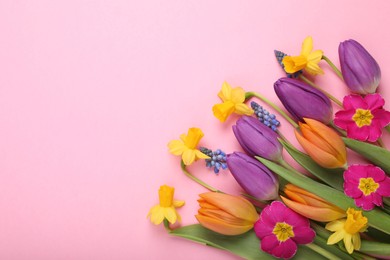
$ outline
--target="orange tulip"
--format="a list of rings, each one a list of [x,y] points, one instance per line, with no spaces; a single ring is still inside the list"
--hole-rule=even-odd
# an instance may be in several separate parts
[[[290,208],[296,212],[310,219],[322,222],[328,222],[336,220],[342,218],[346,216],[345,211],[317,196],[292,184],[286,184],[284,191],[288,198],[281,196],[284,203]]]
[[[346,148],[340,136],[332,129],[320,122],[312,119],[304,118],[306,123],[299,123],[300,128],[302,135],[295,129],[295,135],[298,141],[304,149],[309,155],[313,160],[323,167],[328,168],[335,168],[344,167],[347,161],[346,158]]]
[[[258,215],[253,205],[247,200],[241,197],[225,194],[224,193],[208,192],[199,195],[200,199],[198,200],[200,208],[198,211],[198,215],[195,216],[202,226],[215,232],[225,235],[238,235],[246,232],[253,228],[254,224],[258,219]]]

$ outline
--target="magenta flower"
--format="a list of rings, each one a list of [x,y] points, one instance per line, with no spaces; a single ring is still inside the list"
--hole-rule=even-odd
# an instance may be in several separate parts
[[[347,136],[350,138],[362,141],[376,142],[382,134],[382,129],[390,123],[390,112],[383,109],[385,101],[379,94],[367,94],[364,98],[358,95],[353,95],[345,96],[343,102],[344,110],[341,110],[336,113],[334,121],[335,125],[347,131]]]
[[[390,197],[390,178],[386,176],[385,172],[380,168],[376,166],[372,165],[351,165],[344,173],[344,191],[346,195],[354,199],[356,205],[364,210],[372,210],[375,206],[375,205],[379,206],[383,205],[382,197]]]
[[[266,252],[278,258],[291,259],[297,251],[297,244],[307,244],[313,242],[316,233],[310,227],[309,220],[288,208],[282,203],[278,201],[275,201],[262,210],[259,220],[255,224],[254,228],[256,235],[261,239],[261,249]]]

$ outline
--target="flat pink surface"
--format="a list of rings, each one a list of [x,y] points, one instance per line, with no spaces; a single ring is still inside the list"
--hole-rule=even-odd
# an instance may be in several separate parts
[[[259,91],[278,103],[272,85],[283,73],[274,59],[273,50],[279,49],[291,54],[299,53],[302,40],[308,35],[313,36],[315,46],[338,64],[337,51],[339,42],[351,38],[360,41],[379,62],[382,70],[381,92],[390,103],[390,74],[389,55],[390,37],[388,32],[390,1],[239,1],[87,1],[34,1],[2,0],[0,7],[0,259],[238,259],[228,253],[169,236],[162,226],[153,226],[146,217],[149,208],[158,202],[157,191],[161,184],[176,186],[175,198],[186,200],[186,206],[179,210],[185,224],[196,223],[197,194],[206,191],[181,174],[178,158],[168,154],[166,144],[193,126],[201,127],[206,134],[200,144],[213,148],[221,148],[228,152],[240,149],[230,130],[237,116],[220,125],[211,112],[212,105],[219,101],[216,95],[224,80],[246,89]],[[213,185],[228,192],[238,194],[240,189],[226,170],[217,177],[199,162],[189,168],[198,176]],[[340,98],[346,93],[345,85],[322,62],[326,75],[317,78],[317,82]],[[291,138],[291,127],[285,123],[280,129]]]

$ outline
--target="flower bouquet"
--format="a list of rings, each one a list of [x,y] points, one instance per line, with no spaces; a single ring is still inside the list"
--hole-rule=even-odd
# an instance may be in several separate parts
[[[230,252],[246,259],[271,259],[275,258],[291,259],[390,259],[390,152],[385,148],[381,138],[383,129],[389,132],[390,113],[383,108],[385,101],[377,91],[381,76],[380,68],[375,60],[363,46],[354,40],[346,40],[339,45],[340,71],[321,50],[313,51],[313,42],[310,36],[303,41],[300,56],[290,56],[280,51],[275,51],[276,58],[288,76],[275,81],[274,89],[285,110],[276,105],[259,93],[247,91],[240,87],[232,88],[226,81],[218,95],[222,102],[213,106],[212,111],[216,118],[223,122],[234,113],[240,115],[231,130],[245,152],[225,153],[219,149],[213,150],[197,146],[204,134],[198,127],[189,128],[187,134],[181,134],[180,139],[169,142],[169,152],[181,158],[181,169],[190,178],[209,191],[199,195],[199,209],[196,218],[200,223],[173,229],[169,226],[181,218],[175,209],[184,205],[184,201],[174,201],[174,188],[164,185],[159,188],[159,204],[151,208],[149,215],[152,223],[157,225],[163,223],[170,234]],[[230,195],[207,184],[190,173],[186,168],[199,159],[205,160],[205,164],[217,174],[222,170],[228,170],[245,192],[240,196]],[[313,82],[313,76],[324,73],[319,64],[324,60],[352,92],[344,98],[342,102]],[[305,152],[294,146],[279,130],[280,123],[275,115],[261,106],[260,102],[265,103],[292,125],[297,140]],[[308,172],[301,173],[282,158],[283,149]],[[358,164],[349,164],[347,148],[357,153],[365,160]]]

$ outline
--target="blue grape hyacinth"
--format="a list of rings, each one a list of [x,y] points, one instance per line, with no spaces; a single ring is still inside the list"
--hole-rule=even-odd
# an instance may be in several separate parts
[[[206,167],[215,169],[214,170],[214,173],[217,174],[219,173],[220,169],[227,169],[228,167],[226,161],[226,153],[225,153],[219,149],[213,151],[207,148],[201,146],[200,151],[203,153],[209,156],[211,158],[209,159],[205,159],[206,163]]]
[[[264,108],[257,103],[253,101],[251,102],[251,106],[254,111],[254,113],[259,120],[265,125],[269,127],[274,131],[276,131],[278,126],[280,125],[280,122],[277,120],[275,115],[273,114],[271,114]]]

